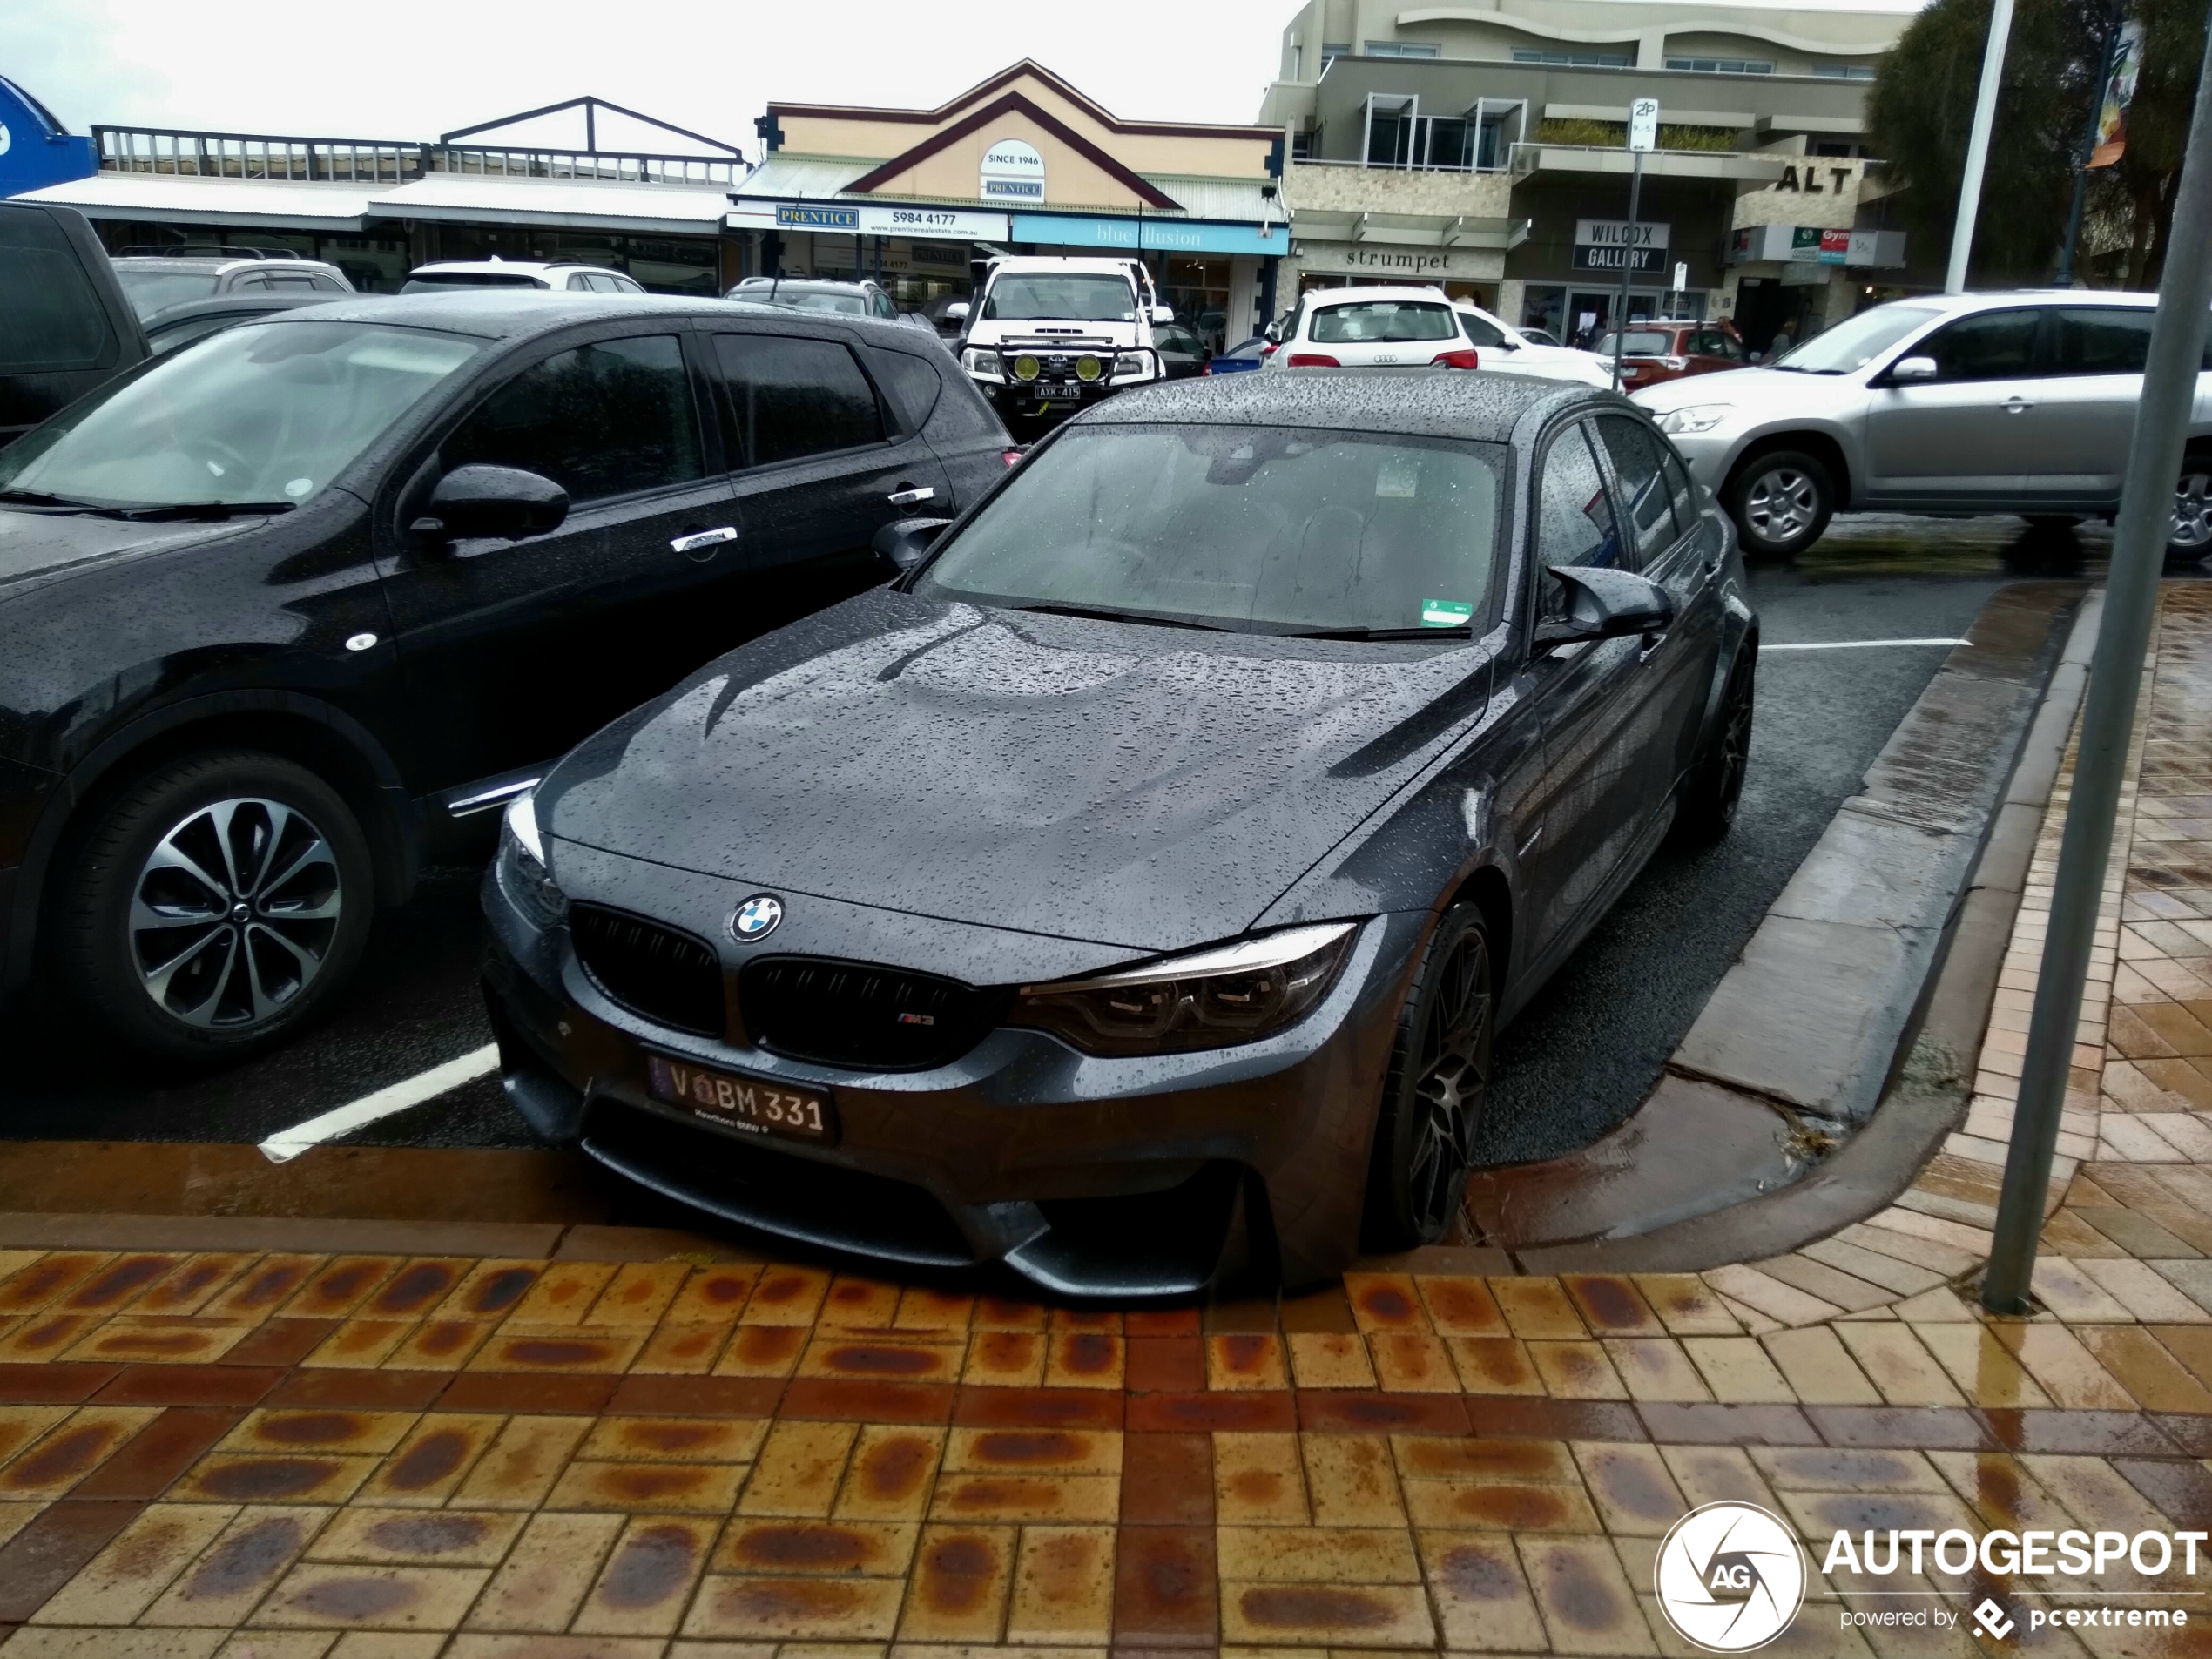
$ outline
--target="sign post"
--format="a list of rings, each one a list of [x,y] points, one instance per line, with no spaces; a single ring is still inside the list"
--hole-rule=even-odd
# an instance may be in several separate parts
[[[1632,156],[1632,179],[1628,217],[1628,244],[1624,251],[1617,315],[1613,319],[1615,344],[1611,374],[1612,387],[1618,391],[1622,375],[1622,359],[1627,328],[1631,275],[1635,263],[1636,227],[1640,206],[1641,177],[1643,156],[1655,149],[1659,115],[1659,103],[1654,98],[1637,98],[1631,103],[1627,139]]]
[[[1683,314],[1683,296],[1686,291],[1688,269],[1687,263],[1677,261],[1674,266],[1673,292],[1675,298],[1672,310],[1678,318]]]

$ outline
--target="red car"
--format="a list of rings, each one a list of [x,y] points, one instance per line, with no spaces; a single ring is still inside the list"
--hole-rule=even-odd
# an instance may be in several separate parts
[[[1623,391],[1631,391],[1667,380],[1746,366],[1754,359],[1730,323],[1717,321],[1633,323],[1627,332],[1622,356],[1622,381]],[[1615,335],[1609,331],[1600,337],[1593,350],[1609,362],[1615,348]]]

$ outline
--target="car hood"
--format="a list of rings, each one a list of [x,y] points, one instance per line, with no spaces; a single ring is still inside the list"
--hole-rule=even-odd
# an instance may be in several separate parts
[[[745,646],[575,751],[538,790],[539,824],[550,837],[792,894],[1150,951],[1170,950],[1240,934],[1326,852],[1433,760],[1483,711],[1493,642],[1448,649],[1207,633],[981,608],[879,590]]]
[[[1823,374],[1756,367],[1680,377],[1635,391],[1632,400],[1656,414],[1688,407],[1718,404],[1756,412],[1783,408],[1810,412],[1825,410],[1862,398],[1865,390],[1856,376]]]
[[[136,522],[81,513],[44,512],[0,508],[0,597],[44,579],[66,576],[78,568],[118,555],[144,556],[227,538],[266,523],[260,515],[226,520],[154,523]]]
[[[1075,351],[1102,345],[1130,347],[1143,342],[1141,322],[1094,321],[1008,319],[980,321],[971,325],[966,342],[971,347],[986,347],[1016,346],[1033,349]]]

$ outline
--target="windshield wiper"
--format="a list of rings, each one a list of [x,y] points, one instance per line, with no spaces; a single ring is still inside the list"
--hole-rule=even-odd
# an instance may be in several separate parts
[[[199,502],[96,509],[105,515],[133,521],[156,521],[179,519],[220,519],[240,514],[271,514],[295,510],[297,503],[290,501],[233,502],[206,501]]]
[[[1352,628],[1296,631],[1286,637],[1298,638],[1366,641],[1413,640],[1426,638],[1472,638],[1474,631],[1471,624],[1449,626],[1429,626],[1402,628]]]
[[[79,511],[100,511],[99,503],[79,501],[40,491],[5,489],[0,490],[0,504],[8,504],[61,509]]]
[[[1224,625],[1185,618],[1167,617],[1099,607],[1055,604],[1035,604],[1013,607],[1019,610],[1211,631],[1233,631]]]

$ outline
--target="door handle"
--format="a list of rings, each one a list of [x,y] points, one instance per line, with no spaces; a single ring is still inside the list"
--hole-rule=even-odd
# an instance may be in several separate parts
[[[887,498],[889,503],[897,506],[909,506],[933,500],[936,493],[932,486],[902,488],[889,494]]]
[[[1647,661],[1664,644],[1668,637],[1667,631],[1662,630],[1644,634],[1638,654],[1638,662]]]
[[[2016,395],[2008,398],[2001,406],[2008,414],[2017,415],[2032,408],[2033,405],[2032,401],[2021,398]]]
[[[690,532],[672,539],[669,544],[672,551],[690,555],[702,552],[715,546],[738,539],[738,531],[732,526],[724,526],[700,531]]]

